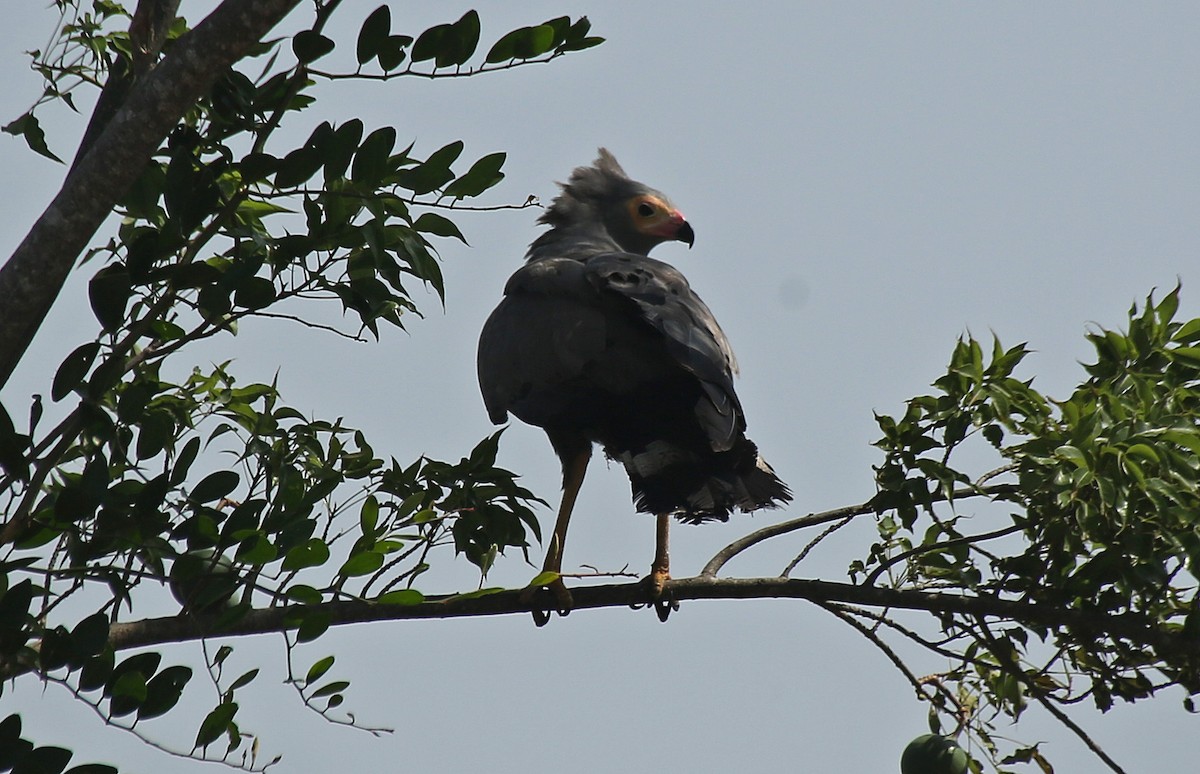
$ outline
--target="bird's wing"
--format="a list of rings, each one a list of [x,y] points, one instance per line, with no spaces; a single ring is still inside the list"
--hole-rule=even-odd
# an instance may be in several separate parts
[[[513,274],[505,287],[505,297],[486,322],[480,338],[477,363],[478,375],[486,406],[494,422],[502,423],[514,404],[548,385],[557,385],[578,377],[606,346],[607,328],[602,310],[596,302],[596,292],[585,276],[583,263],[570,258],[551,258],[530,262]],[[538,413],[545,412],[547,418],[563,408],[543,399],[540,405],[530,406],[522,418],[534,424],[544,424]]]
[[[717,449],[731,443],[738,431],[744,430],[744,417],[732,382],[737,369],[736,359],[727,338],[707,306],[692,290],[683,274],[668,264],[644,256],[625,253],[606,253],[590,257],[584,264],[587,279],[600,293],[625,299],[640,318],[662,336],[668,352],[680,366],[698,378],[709,404],[697,406],[697,415]]]

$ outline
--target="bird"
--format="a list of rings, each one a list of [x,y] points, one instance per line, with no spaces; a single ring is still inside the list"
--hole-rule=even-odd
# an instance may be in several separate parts
[[[793,495],[746,436],[746,420],[732,380],[739,369],[733,350],[712,313],[677,268],[647,256],[658,245],[672,240],[694,245],[694,228],[665,194],[629,177],[610,151],[601,147],[593,164],[574,169],[538,222],[548,228],[529,245],[524,264],[506,282],[503,297],[482,328],[477,353],[477,374],[484,403],[492,423],[504,424],[511,416],[544,430],[562,466],[563,495],[542,568],[554,578],[546,584],[560,616],[570,612],[573,598],[560,577],[567,527],[595,445],[625,467],[636,511],[656,515],[656,548],[649,575],[642,580],[663,621],[671,608],[662,595],[670,578],[669,527],[672,517],[688,524],[727,520],[733,511],[749,512],[790,502]],[[535,623],[545,624],[551,613],[534,609]]]

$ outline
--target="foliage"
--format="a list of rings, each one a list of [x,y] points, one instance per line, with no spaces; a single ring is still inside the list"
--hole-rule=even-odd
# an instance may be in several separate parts
[[[1062,706],[1087,699],[1104,712],[1118,699],[1133,703],[1169,686],[1182,686],[1189,711],[1200,688],[1198,581],[1200,574],[1200,352],[1200,319],[1178,322],[1179,288],[1130,310],[1127,332],[1100,329],[1088,334],[1097,359],[1084,367],[1088,376],[1066,400],[1052,400],[1012,374],[1028,351],[1023,344],[1006,350],[995,340],[989,359],[975,339],[959,341],[946,374],[933,384],[940,393],[912,398],[903,417],[878,416],[886,459],[877,469],[879,491],[872,503],[878,515],[880,541],[850,571],[865,583],[944,591],[1018,603],[1003,629],[977,615],[942,614],[940,640],[921,643],[957,665],[934,679],[939,689],[929,696],[958,726],[981,715],[964,705],[982,698],[998,712],[1016,719],[1030,698]],[[964,500],[982,495],[997,504],[983,515],[964,509]],[[988,721],[973,727],[986,749],[995,754]],[[1042,760],[1034,747],[1014,752],[1008,762]],[[1033,613],[1038,609],[1065,611],[1054,621]],[[993,471],[969,476],[966,465]]]
[[[179,354],[195,341],[236,334],[244,321],[273,317],[359,340],[418,313],[412,293],[415,286],[445,292],[431,237],[464,239],[460,227],[443,213],[488,191],[503,179],[504,153],[489,153],[460,169],[465,144],[455,140],[424,154],[401,142],[396,127],[368,127],[357,117],[320,122],[301,145],[289,147],[278,130],[315,105],[314,86],[334,78],[453,77],[544,61],[597,44],[586,19],[559,18],[502,35],[474,69],[464,67],[477,55],[482,23],[474,11],[413,36],[396,33],[386,4],[363,19],[348,74],[315,71],[316,60],[334,60],[335,42],[322,33],[338,2],[317,3],[312,26],[289,39],[263,42],[243,66],[227,72],[184,117],[119,203],[117,233],[84,257],[96,267],[88,291],[99,334],[67,355],[49,385],[50,406],[35,395],[27,415],[0,407],[4,570],[0,601],[0,662],[7,677],[29,671],[65,686],[114,725],[133,729],[173,708],[192,677],[190,667],[166,665],[157,651],[120,659],[108,642],[110,625],[147,609],[145,588],[168,583],[184,609],[214,633],[234,625],[250,608],[290,605],[299,642],[318,638],[329,622],[305,608],[334,599],[406,605],[421,601],[418,579],[450,545],[485,573],[497,554],[540,535],[530,506],[539,501],[495,462],[499,433],[485,439],[457,464],[424,458],[405,464],[377,453],[363,433],[336,420],[309,418],[287,404],[277,384],[241,383],[225,363],[206,368],[178,366]],[[36,113],[59,100],[74,109],[77,88],[129,81],[133,60],[146,46],[124,6],[103,0],[90,4],[59,0],[64,22],[50,51],[32,53],[46,90],[39,104],[5,128],[51,159]],[[256,767],[237,716],[236,694],[255,674],[227,679],[220,673],[230,651],[224,647],[208,660],[222,697],[199,725],[192,751]],[[319,682],[331,662],[322,661],[296,679],[305,701],[324,713],[341,703],[345,682]],[[314,323],[313,303],[331,303],[353,316],[355,328],[341,329]],[[163,56],[190,31],[180,17],[168,24]],[[79,604],[95,612],[75,621],[61,611]],[[3,728],[19,732],[19,717]]]

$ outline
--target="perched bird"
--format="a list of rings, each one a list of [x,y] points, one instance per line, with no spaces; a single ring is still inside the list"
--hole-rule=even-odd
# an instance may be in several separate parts
[[[746,421],[732,382],[738,367],[729,343],[707,306],[691,289],[685,277],[671,265],[647,257],[649,250],[666,241],[694,242],[694,230],[664,194],[628,177],[612,154],[602,147],[593,166],[576,168],[538,222],[550,227],[531,244],[525,263],[507,282],[503,298],[482,329],[477,358],[478,376],[485,405],[494,424],[505,423],[509,414],[545,430],[563,468],[563,498],[545,556],[544,570],[560,574],[567,525],[595,443],[627,469],[637,510],[657,515],[657,547],[647,584],[657,604],[669,575],[668,536],[670,516],[690,523],[727,519],[733,510],[750,511],[790,501],[791,494],[745,434]],[[570,611],[571,597],[560,578],[549,585],[561,614]]]

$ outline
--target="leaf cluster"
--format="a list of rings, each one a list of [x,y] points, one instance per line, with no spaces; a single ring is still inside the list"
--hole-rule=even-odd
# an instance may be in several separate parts
[[[237,335],[244,325],[263,319],[290,322],[308,334],[374,339],[418,314],[416,288],[446,294],[434,239],[466,239],[449,213],[503,181],[505,153],[487,153],[472,161],[457,139],[425,154],[402,142],[395,126],[370,128],[354,116],[321,121],[299,145],[279,131],[301,113],[315,111],[315,61],[336,48],[323,29],[340,2],[316,3],[312,27],[286,40],[261,43],[251,60],[220,75],[209,93],[187,112],[118,203],[115,234],[83,258],[94,272],[87,291],[98,335],[72,349],[24,413],[0,405],[0,592],[0,667],[7,678],[32,673],[66,688],[112,725],[140,735],[142,724],[174,709],[193,673],[187,666],[162,666],[160,652],[141,653],[119,661],[108,641],[109,627],[162,603],[155,589],[169,588],[184,615],[215,635],[255,608],[287,607],[294,633],[287,650],[321,636],[329,622],[310,607],[339,599],[410,605],[425,598],[415,585],[436,560],[460,554],[485,574],[498,554],[541,537],[532,507],[541,502],[496,464],[498,432],[455,463],[424,458],[403,465],[339,419],[313,419],[287,404],[277,383],[242,383],[225,363],[196,368],[180,354],[195,342]],[[139,48],[123,26],[132,15],[117,2],[83,4],[61,0],[64,22],[49,52],[31,52],[46,92],[35,106],[5,128],[51,159],[36,116],[55,103],[75,107],[70,94],[80,86],[102,86],[111,97],[137,88]],[[475,54],[482,30],[478,13],[409,36],[394,31],[387,5],[367,16],[356,39],[357,62],[394,75],[405,61],[457,71]],[[205,758],[225,738],[218,759],[255,769],[234,693],[255,679],[248,673],[227,681],[222,672],[230,651],[224,648],[205,663],[221,699],[201,721],[189,754]],[[504,34],[487,56],[510,68],[594,46],[587,20],[562,19]],[[301,680],[303,701],[324,714],[341,703],[344,683],[315,684],[321,669]],[[52,753],[26,745],[26,771],[62,771]],[[184,19],[174,19],[160,51],[167,58],[190,32]],[[352,328],[318,323],[322,303],[355,320]],[[94,612],[80,622],[66,612],[82,603]],[[16,740],[19,717],[0,728]]]
[[[885,458],[876,470],[878,492],[873,501],[880,539],[850,570],[866,582],[946,590],[1078,614],[1060,624],[1017,615],[1007,627],[976,617],[942,616],[942,638],[924,644],[959,664],[942,676],[1011,717],[1018,716],[1031,696],[1043,702],[1072,703],[1088,698],[1103,711],[1117,698],[1135,702],[1168,685],[1180,685],[1192,696],[1200,690],[1200,652],[1196,651],[1200,525],[1200,390],[1200,320],[1178,321],[1179,287],[1157,300],[1152,296],[1130,309],[1126,331],[1099,329],[1087,334],[1096,360],[1083,366],[1087,376],[1064,401],[1048,397],[1012,373],[1029,352],[1023,344],[1006,350],[996,340],[989,358],[975,339],[960,340],[936,394],[913,398],[902,417],[877,416]],[[979,497],[992,503],[984,508],[965,507]]]

